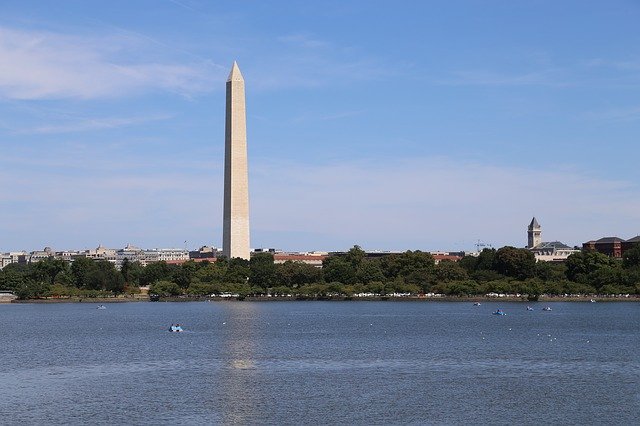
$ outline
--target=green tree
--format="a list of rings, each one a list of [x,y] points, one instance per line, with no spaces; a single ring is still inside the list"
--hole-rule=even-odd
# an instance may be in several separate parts
[[[535,274],[535,266],[536,262],[535,257],[532,252],[526,249],[520,249],[509,246],[498,249],[495,255],[495,267],[496,271],[506,276],[521,279],[532,278]]]
[[[196,270],[194,278],[202,282],[207,283],[222,283],[225,281],[225,277],[228,263],[225,259],[224,261],[217,261],[213,263],[207,262],[201,262],[200,267]]]
[[[289,287],[300,286],[306,284],[321,282],[323,279],[323,269],[298,261],[292,261],[288,260],[281,264],[275,264],[275,283]]]
[[[405,278],[405,282],[416,284],[420,284],[429,280],[432,275],[435,268],[435,262],[432,255],[429,253],[418,251],[409,251],[399,254],[394,254],[383,257],[380,261],[383,273],[389,280],[393,280],[397,277]]]
[[[253,286],[258,286],[264,289],[270,287],[274,284],[276,275],[276,268],[274,264],[274,256],[270,253],[256,253],[251,258],[249,263],[250,275],[249,283]]]
[[[358,268],[364,260],[367,254],[363,251],[359,245],[355,245],[345,254],[345,259],[351,264],[354,269]]]
[[[142,276],[144,269],[140,262],[136,261],[132,262],[129,259],[125,258],[122,263],[120,271],[124,279],[126,284],[130,286],[140,286],[140,277]]]
[[[23,284],[25,283],[26,278],[21,265],[15,264],[11,264],[0,270],[0,289],[6,290],[15,291]]]
[[[225,276],[225,281],[229,283],[247,283],[251,273],[249,261],[241,258],[233,258],[228,261],[228,265],[226,269]]]
[[[185,289],[189,287],[196,274],[198,267],[195,261],[190,260],[180,265],[175,267],[172,271],[172,276],[171,280],[177,284],[182,288]]]
[[[378,261],[371,259],[366,259],[360,263],[356,270],[356,281],[360,283],[367,284],[374,281],[384,281],[385,277]]]
[[[108,261],[101,260],[94,262],[94,267],[87,275],[87,288],[95,290],[101,290],[110,291],[114,293],[123,293],[125,285],[124,278],[120,272],[115,268],[114,264]]]
[[[569,280],[584,283],[589,283],[589,275],[597,271],[602,268],[617,266],[617,261],[601,253],[594,251],[584,250],[580,252],[571,254],[567,259],[565,263],[567,268],[566,275]]]
[[[38,274],[43,277],[46,277],[50,285],[54,284],[58,275],[69,270],[69,266],[67,262],[61,259],[57,259],[52,256],[46,258],[41,260],[35,264],[35,268]]]
[[[495,267],[497,251],[493,248],[484,248],[479,254],[476,263],[475,270],[496,270]]]
[[[435,268],[435,279],[439,282],[464,281],[468,280],[468,274],[466,270],[455,262],[448,260],[442,260]]]
[[[640,243],[635,245],[630,249],[626,250],[623,255],[623,267],[627,269],[630,268],[640,267]]]
[[[95,267],[94,262],[92,259],[84,257],[78,257],[73,260],[71,267],[71,271],[76,287],[81,288],[89,288],[89,284],[88,277],[90,273]]]
[[[458,261],[458,265],[466,270],[468,274],[469,274],[473,273],[476,269],[477,264],[478,262],[478,258],[474,256],[467,255]]]
[[[565,279],[566,275],[566,265],[562,262],[550,262],[538,261],[535,266],[535,276],[540,279],[544,281],[559,281]]]
[[[156,294],[162,296],[174,296],[178,295],[182,293],[182,291],[179,286],[175,283],[171,281],[165,280],[160,280],[155,282],[150,285],[149,290],[150,294]]]
[[[345,284],[354,284],[356,281],[356,269],[351,261],[350,261],[344,256],[329,256],[323,260],[323,274],[326,282],[339,282]]]
[[[170,281],[172,277],[171,276],[171,270],[165,261],[161,261],[148,264],[144,269],[140,277],[140,283],[143,287],[151,284],[157,281]]]

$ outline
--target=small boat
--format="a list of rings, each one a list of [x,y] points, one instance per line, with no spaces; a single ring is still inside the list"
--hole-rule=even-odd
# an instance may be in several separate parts
[[[503,316],[507,314],[500,309],[498,309],[491,314],[496,315],[498,315]]]
[[[528,306],[526,308],[527,311],[533,311],[534,309],[532,307]]]
[[[590,299],[590,303],[596,303],[596,300],[592,299]]]
[[[98,305],[97,308],[97,309],[101,310],[106,309],[106,306],[102,305]]]
[[[542,308],[543,311],[552,311],[552,308],[547,306],[547,307]]]
[[[169,328],[168,332],[182,332],[184,331],[181,326],[180,324],[172,324]]]
[[[481,303],[480,302],[476,302],[472,305],[477,306],[481,306]]]

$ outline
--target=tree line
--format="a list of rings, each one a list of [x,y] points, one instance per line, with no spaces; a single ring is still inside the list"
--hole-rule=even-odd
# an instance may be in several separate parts
[[[180,265],[155,262],[144,267],[139,263],[125,260],[118,271],[112,262],[79,257],[71,263],[51,257],[32,264],[10,264],[0,271],[0,289],[13,291],[21,299],[45,297],[104,297],[125,293],[134,294],[140,292],[140,286],[150,286],[150,292],[164,296],[221,294],[226,292],[243,296],[252,295],[343,296],[365,293],[384,295],[394,293],[436,293],[448,295],[482,295],[490,293],[517,293],[536,296],[542,294],[640,294],[640,244],[624,253],[623,259],[618,260],[596,252],[584,251],[573,254],[563,263],[537,262],[529,250],[510,247],[483,250],[478,256],[466,256],[457,262],[444,260],[437,264],[431,254],[417,250],[371,258],[357,245],[345,253],[326,257],[321,268],[294,261],[276,264],[271,253],[257,253],[249,260],[220,258],[214,262],[200,262],[188,261]]]

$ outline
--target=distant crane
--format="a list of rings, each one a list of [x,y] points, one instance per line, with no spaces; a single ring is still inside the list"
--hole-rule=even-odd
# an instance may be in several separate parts
[[[479,253],[481,250],[481,248],[492,248],[492,245],[488,243],[485,243],[479,239],[478,239],[475,245],[476,247],[476,251]]]

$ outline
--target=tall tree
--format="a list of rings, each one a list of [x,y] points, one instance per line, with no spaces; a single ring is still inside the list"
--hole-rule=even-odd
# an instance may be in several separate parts
[[[526,249],[520,249],[509,246],[498,249],[495,255],[495,269],[500,273],[513,278],[523,279],[532,278],[535,274],[535,266],[536,262],[535,257],[532,252]]]
[[[264,289],[274,286],[276,274],[276,269],[274,263],[274,256],[270,253],[256,253],[251,258],[249,262],[250,274],[250,278],[249,283],[253,286],[258,286]]]

